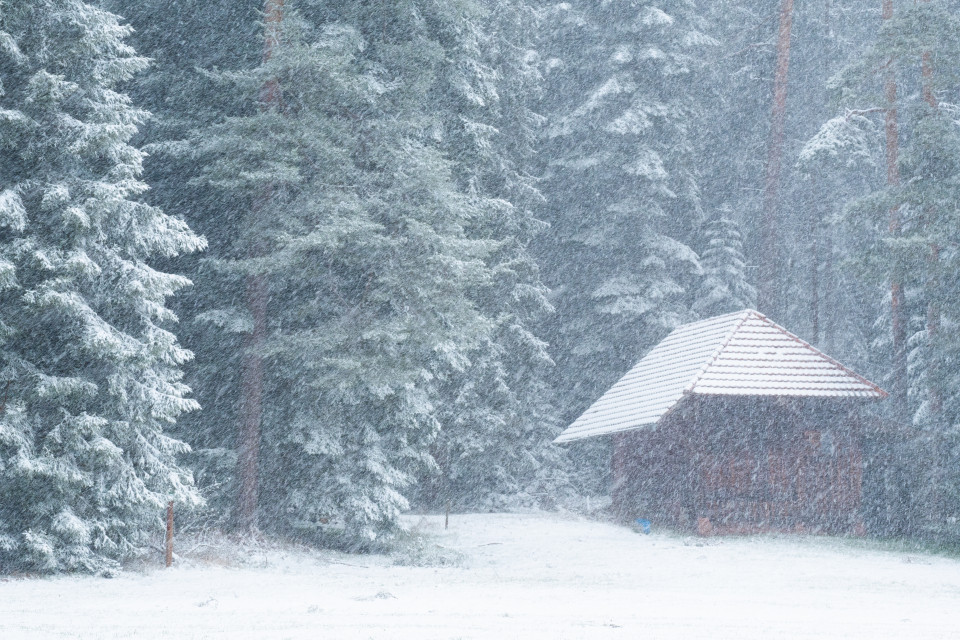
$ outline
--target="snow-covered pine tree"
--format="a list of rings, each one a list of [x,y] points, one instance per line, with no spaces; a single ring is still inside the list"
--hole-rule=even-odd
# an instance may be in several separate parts
[[[706,205],[716,206],[722,203],[734,203],[738,211],[750,214],[759,221],[760,217],[765,142],[769,134],[770,94],[773,72],[773,40],[776,27],[775,5],[767,0],[717,0],[702,4],[705,18],[709,21],[711,35],[719,42],[702,75],[701,92],[711,106],[707,111],[698,148],[700,173],[699,182]],[[753,225],[745,224],[744,233],[751,233]]]
[[[916,213],[916,220],[905,221],[908,233],[904,238],[923,256],[914,266],[920,286],[918,293],[923,309],[919,330],[908,342],[912,349],[908,356],[911,386],[908,396],[917,408],[913,420],[917,433],[916,444],[922,460],[917,497],[925,523],[925,536],[960,538],[960,499],[960,474],[955,470],[960,446],[960,394],[952,383],[953,363],[960,353],[960,344],[955,329],[960,321],[960,306],[956,301],[957,249],[960,235],[960,105],[948,101],[956,78],[954,69],[960,65],[960,46],[955,39],[960,26],[955,9],[941,1],[923,2],[902,14],[899,34],[909,36],[899,44],[898,58],[913,61],[914,74],[919,77],[919,102],[911,109],[914,122],[911,135],[900,158],[904,186],[901,192],[904,210]]]
[[[558,449],[545,445],[556,404],[549,401],[550,391],[536,370],[549,365],[540,342],[529,328],[530,318],[544,314],[545,307],[536,264],[525,255],[528,239],[543,227],[530,213],[540,196],[523,160],[530,157],[539,119],[528,107],[539,82],[534,55],[524,46],[536,14],[524,4],[467,3],[453,7],[423,3],[410,3],[404,19],[421,14],[410,33],[443,47],[446,52],[431,74],[417,78],[412,94],[429,92],[429,99],[401,104],[405,118],[430,134],[427,141],[452,159],[450,166],[459,191],[469,195],[473,211],[466,235],[496,242],[496,250],[487,257],[493,276],[469,293],[487,318],[490,325],[482,346],[470,354],[471,371],[445,377],[437,414],[448,434],[456,431],[454,421],[482,413],[486,420],[461,424],[485,443],[470,450],[480,456],[504,456],[499,492],[516,493],[517,478],[545,475],[553,481],[555,464],[546,462]],[[207,123],[214,113],[249,116],[252,79],[244,89],[216,74],[196,74],[194,66],[212,62],[224,70],[254,66],[261,53],[257,45],[241,46],[253,27],[241,18],[260,4],[220,6],[190,1],[180,4],[182,14],[204,16],[202,30],[158,4],[115,0],[134,21],[142,45],[163,72],[136,85],[162,117],[150,130],[155,139],[169,138],[184,122]],[[203,331],[194,322],[188,337],[199,358],[191,370],[206,411],[190,417],[185,432],[195,444],[198,474],[212,495],[211,505],[220,512],[233,510],[234,437],[237,409],[236,395],[223,391],[237,387],[244,323],[237,315],[202,316],[221,323],[223,331]],[[184,154],[155,154],[149,166],[159,187],[153,193],[167,208],[187,211],[211,242],[210,256],[235,254],[236,221],[221,206],[228,194],[196,183],[184,185],[196,172],[196,159]],[[225,308],[224,292],[236,290],[238,276],[229,269],[199,268],[197,285],[183,301],[183,310]],[[373,8],[314,6],[301,15],[314,26],[334,22],[364,25],[375,40],[381,31]],[[473,379],[487,376],[494,381],[466,405],[459,389]],[[462,473],[462,483],[479,501],[492,491],[491,483]],[[523,431],[537,442],[504,446],[507,439]],[[170,32],[186,37],[192,47],[170,46]],[[378,63],[366,60],[370,51],[357,56],[356,67]],[[365,106],[349,112],[364,117],[371,111]],[[470,468],[488,474],[485,463]],[[422,504],[429,492],[421,492],[415,498]],[[540,452],[528,456],[528,447],[536,445]],[[415,87],[424,81],[434,88]]]
[[[263,56],[262,24],[258,24],[257,12],[263,8],[263,0],[233,0],[229,2],[200,0],[106,0],[108,8],[130,21],[136,32],[130,37],[137,50],[152,60],[149,73],[141,74],[125,85],[137,104],[142,104],[155,115],[142,128],[142,136],[150,153],[144,164],[144,178],[152,186],[146,197],[165,211],[181,213],[210,246],[201,256],[188,256],[172,263],[196,283],[175,299],[173,309],[181,318],[179,337],[198,356],[185,367],[185,377],[204,409],[184,416],[171,431],[194,449],[185,458],[207,500],[207,508],[196,516],[225,525],[236,516],[236,430],[241,406],[236,394],[230,391],[239,388],[244,350],[244,326],[222,318],[221,330],[212,331],[208,316],[198,320],[197,316],[209,310],[243,306],[243,298],[229,299],[238,291],[237,274],[217,268],[217,259],[238,255],[237,239],[242,225],[243,203],[225,198],[225,192],[195,179],[203,169],[194,153],[163,153],[163,143],[178,140],[230,117],[249,115],[256,106],[250,99],[252,87],[227,80],[211,68],[226,72],[248,70],[258,65]]]
[[[686,0],[645,0],[562,3],[552,10],[553,36],[544,48],[550,53],[548,81],[543,108],[550,118],[541,154],[548,162],[543,189],[548,201],[544,216],[553,228],[540,249],[547,284],[553,287],[557,313],[551,321],[551,340],[558,365],[555,378],[565,402],[564,419],[572,419],[672,328],[690,318],[689,299],[701,267],[690,245],[702,220],[694,148],[689,126],[697,122],[699,108],[693,82],[713,39],[707,36],[697,6]]]
[[[169,499],[186,506],[199,503],[190,475],[175,459],[187,446],[163,433],[183,413],[198,408],[181,379],[180,366],[191,357],[169,330],[176,319],[166,305],[167,298],[190,283],[186,278],[156,270],[148,261],[201,249],[205,244],[184,222],[138,200],[147,187],[139,178],[144,154],[130,142],[147,116],[116,88],[148,65],[124,40],[131,32],[115,16],[81,0],[27,0],[0,4],[0,271],[0,367],[3,389],[0,429],[0,570],[59,571],[107,571],[142,544],[146,535],[160,530],[163,507]]]
[[[246,275],[262,274],[269,283],[260,474],[262,526],[352,547],[371,544],[392,533],[414,475],[432,464],[428,448],[438,429],[434,402],[438,380],[465,367],[490,326],[467,295],[490,276],[484,263],[494,243],[470,238],[465,229],[480,215],[476,199],[457,191],[450,164],[434,141],[432,116],[419,110],[443,56],[399,7],[345,7],[341,17],[332,8],[287,2],[281,33],[268,60],[248,71],[219,74],[225,85],[248,95],[249,112],[198,131],[189,142],[168,148],[192,152],[206,166],[199,180],[219,193],[221,219],[239,232],[234,243],[224,246],[216,265],[223,286],[203,318],[224,330],[249,331],[252,320],[229,302],[241,298]],[[283,96],[275,104],[255,106],[263,86],[270,86]],[[231,211],[257,211],[239,229]],[[254,257],[248,257],[251,242],[259,247]],[[212,367],[220,354],[209,353]]]
[[[703,230],[703,239],[704,247],[700,253],[703,276],[692,308],[700,317],[705,318],[746,308],[755,308],[757,290],[747,281],[740,225],[733,219],[732,210],[728,207],[723,207],[705,223]]]
[[[459,188],[473,198],[480,213],[467,228],[469,236],[497,243],[488,260],[492,277],[470,293],[480,310],[491,321],[492,330],[471,358],[471,367],[444,380],[438,414],[442,429],[433,449],[441,474],[426,481],[419,500],[438,508],[448,501],[456,508],[489,508],[551,501],[564,484],[563,451],[551,444],[560,427],[547,378],[552,363],[535,327],[551,310],[537,265],[529,251],[530,241],[546,228],[533,211],[543,201],[535,178],[529,173],[543,118],[532,110],[542,86],[532,35],[539,30],[539,15],[530,4],[517,0],[490,0],[467,5],[457,12],[444,11],[426,23],[437,25],[435,35],[447,50],[443,72],[439,77],[436,108],[445,127],[441,146],[454,162]]]
[[[941,536],[948,532],[948,521],[960,511],[956,498],[959,479],[948,461],[957,459],[958,406],[949,370],[943,366],[957,351],[955,335],[941,328],[956,325],[960,312],[952,302],[957,221],[957,202],[960,195],[960,127],[957,123],[958,108],[940,98],[947,95],[933,68],[952,69],[960,62],[960,53],[954,35],[960,27],[954,14],[944,1],[899,8],[887,16],[872,46],[833,81],[850,108],[881,100],[882,80],[876,69],[895,68],[894,95],[900,94],[896,102],[886,104],[898,110],[893,125],[899,129],[898,159],[893,168],[898,176],[883,188],[876,187],[847,204],[846,222],[862,239],[855,258],[863,272],[887,283],[877,282],[881,312],[875,322],[880,366],[893,371],[891,303],[888,292],[891,280],[899,283],[905,296],[898,309],[904,319],[908,355],[907,414],[912,417],[912,428],[905,425],[900,437],[884,444],[896,453],[898,492],[909,496],[908,504],[896,504],[901,523],[888,523],[892,531]],[[851,111],[827,123],[808,146],[823,155],[846,153],[849,158],[868,156],[870,141],[881,151],[885,146],[869,116],[878,117],[875,110]],[[902,413],[890,405],[891,418],[903,420]],[[892,149],[888,138],[886,146],[888,157]]]
[[[839,231],[835,223],[847,199],[861,192],[862,183],[873,179],[873,173],[857,173],[841,167],[839,173],[795,166],[801,140],[809,139],[815,127],[834,114],[836,105],[825,82],[853,56],[860,55],[863,39],[873,35],[880,18],[880,4],[858,0],[833,0],[827,3],[794,3],[786,126],[777,221],[776,256],[784,265],[775,271],[781,305],[776,320],[800,332],[803,338],[819,342],[844,362],[856,363],[868,348],[861,338],[872,319],[868,315],[853,312],[866,287],[843,267],[844,251],[854,239]],[[781,3],[768,0],[718,0],[699,5],[720,45],[713,50],[699,85],[705,117],[698,127],[698,165],[705,208],[711,209],[728,202],[738,211],[746,254],[754,268],[747,273],[758,280],[763,238],[761,227],[771,113],[771,93],[774,85]]]

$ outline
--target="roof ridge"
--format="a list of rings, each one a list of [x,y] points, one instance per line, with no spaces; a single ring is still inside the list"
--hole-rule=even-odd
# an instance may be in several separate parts
[[[764,321],[773,326],[785,334],[790,338],[812,352],[826,360],[857,380],[876,391],[884,398],[890,395],[878,385],[869,380],[838,361],[791,332],[784,327],[766,317],[761,314],[757,313]]]
[[[740,316],[740,320],[733,327],[724,338],[722,342],[695,375],[690,383],[683,390],[684,395],[692,393],[697,384],[706,372],[724,350],[738,330],[742,327],[751,314],[761,315],[752,309],[746,309],[739,312]],[[735,312],[728,315],[735,315]]]

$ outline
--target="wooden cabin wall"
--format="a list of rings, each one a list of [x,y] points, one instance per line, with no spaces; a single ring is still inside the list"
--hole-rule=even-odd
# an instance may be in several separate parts
[[[872,534],[883,536],[902,536],[911,534],[912,503],[911,498],[911,478],[907,468],[915,462],[903,445],[910,440],[911,426],[873,417],[863,423],[864,483],[863,511],[867,527]]]
[[[616,518],[624,523],[642,518],[673,527],[692,527],[696,521],[694,513],[691,454],[692,449],[690,438],[681,432],[675,423],[663,423],[656,426],[615,435],[613,470],[612,507]]]
[[[697,530],[703,534],[728,534],[770,531],[861,532],[862,456],[858,424],[851,404],[756,398],[694,398],[653,428],[618,435],[614,465],[614,508],[618,517],[626,522],[641,517],[683,530]]]

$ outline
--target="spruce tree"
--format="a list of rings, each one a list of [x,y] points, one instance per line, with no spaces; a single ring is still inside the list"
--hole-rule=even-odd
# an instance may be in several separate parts
[[[960,320],[960,309],[955,301],[956,260],[960,209],[960,124],[957,120],[958,106],[946,100],[956,79],[955,70],[960,62],[960,49],[955,38],[960,22],[945,2],[924,2],[904,13],[900,27],[899,58],[914,61],[913,69],[919,80],[921,100],[914,106],[912,135],[900,159],[905,184],[900,193],[902,209],[915,214],[904,224],[904,238],[922,258],[914,265],[919,285],[917,295],[923,307],[917,333],[910,340],[909,368],[912,383],[909,395],[916,409],[913,419],[919,458],[924,463],[919,475],[918,497],[927,536],[960,536],[956,523],[960,510],[960,476],[954,469],[960,438],[960,395],[950,383],[951,363],[960,351],[954,328]]]
[[[895,351],[897,321],[890,308],[902,316],[901,327],[909,354],[907,358],[907,413],[912,419],[886,447],[896,450],[900,491],[910,496],[910,504],[899,506],[906,530],[925,535],[943,535],[949,518],[957,512],[957,479],[948,461],[955,458],[957,414],[950,374],[944,365],[955,351],[954,338],[941,328],[955,324],[957,316],[950,294],[955,238],[960,136],[953,105],[940,99],[947,94],[940,85],[960,58],[954,37],[959,25],[944,1],[902,8],[887,16],[872,45],[859,60],[849,65],[834,81],[850,111],[826,124],[808,147],[856,158],[870,155],[870,143],[890,156],[890,136],[885,145],[871,119],[886,115],[889,134],[890,108],[898,109],[894,125],[900,132],[895,166],[887,168],[898,176],[848,202],[845,221],[860,237],[856,261],[864,273],[873,277],[879,291],[889,290],[890,281],[898,284],[903,297],[895,306],[886,292],[879,295],[875,358],[895,375],[891,382],[899,388]],[[885,80],[888,110],[854,109],[880,97],[881,80]],[[895,102],[890,101],[890,78],[878,79],[876,69],[895,68],[897,75],[893,94],[902,96]],[[903,422],[904,412],[893,410],[890,417]],[[931,72],[936,68],[948,74],[942,78]]]
[[[701,266],[691,245],[702,218],[691,127],[699,121],[699,108],[693,83],[712,42],[694,3],[683,0],[651,0],[642,2],[568,3],[557,5],[551,15],[554,37],[547,48],[550,68],[543,107],[550,119],[540,153],[545,160],[546,219],[552,231],[540,249],[548,286],[553,286],[557,312],[550,324],[557,362],[556,379],[565,401],[564,419],[571,420],[671,329],[690,318],[690,298]]]
[[[433,449],[440,475],[427,481],[419,499],[438,508],[448,501],[455,509],[551,503],[553,484],[564,485],[563,451],[551,443],[560,428],[547,380],[552,364],[537,324],[552,312],[537,264],[530,252],[530,243],[547,229],[533,211],[544,201],[536,179],[531,173],[536,142],[544,119],[533,110],[542,82],[533,35],[541,24],[535,8],[520,0],[495,0],[462,5],[472,11],[443,12],[444,20],[436,19],[435,35],[447,51],[435,108],[445,126],[441,146],[454,163],[458,187],[473,199],[479,213],[466,230],[471,237],[496,243],[487,260],[491,277],[469,293],[492,327],[471,357],[470,367],[444,381],[438,409],[441,431]]]
[[[757,293],[755,288],[747,281],[740,226],[732,217],[732,212],[729,207],[722,209],[705,224],[703,232],[705,246],[701,253],[701,262],[703,269],[703,278],[692,309],[703,318],[755,307]]]
[[[170,330],[177,317],[166,307],[167,298],[191,283],[186,278],[156,269],[151,261],[201,249],[205,244],[184,222],[140,201],[147,188],[140,178],[144,153],[130,142],[148,115],[117,88],[148,65],[124,40],[132,32],[114,15],[77,0],[31,0],[0,3],[0,145],[0,287],[0,371],[5,383],[0,436],[0,569],[108,571],[142,544],[146,535],[159,530],[163,507],[169,499],[186,506],[200,502],[190,475],[176,460],[188,447],[165,433],[181,414],[198,408],[181,379],[181,366],[191,358]]]
[[[262,521],[267,528],[350,547],[371,545],[394,531],[414,477],[433,464],[428,447],[439,429],[434,403],[441,380],[465,368],[489,325],[467,294],[489,278],[485,261],[494,243],[469,237],[466,229],[479,215],[476,199],[457,191],[451,162],[438,149],[413,106],[440,60],[435,49],[422,46],[416,31],[400,30],[374,43],[355,25],[377,18],[382,11],[339,17],[290,3],[272,56],[254,69],[217,75],[227,86],[248,96],[248,112],[198,130],[186,143],[167,145],[166,150],[193,154],[205,167],[196,181],[217,191],[230,210],[246,212],[242,226],[222,207],[221,216],[238,234],[211,266],[220,274],[221,289],[202,316],[215,332],[250,332],[252,318],[240,305],[247,276],[258,275],[268,283],[266,338],[259,355],[265,360],[260,475]],[[273,103],[257,106],[257,97],[266,85],[282,96]]]
[[[344,88],[318,100],[316,112],[332,122],[343,121],[335,165],[345,179],[326,181],[326,197],[362,199],[355,193],[362,183],[350,171],[373,176],[378,149],[371,146],[389,119],[443,163],[441,171],[449,171],[448,196],[467,205],[463,236],[485,247],[483,263],[488,275],[473,282],[465,293],[484,319],[482,335],[467,346],[469,365],[456,370],[429,364],[436,377],[431,404],[440,438],[477,441],[456,472],[464,505],[520,492],[543,477],[554,478],[557,449],[549,444],[556,427],[555,407],[541,373],[551,364],[532,324],[550,310],[537,266],[528,253],[529,240],[546,227],[532,213],[542,197],[528,166],[541,118],[529,108],[539,84],[537,59],[528,42],[536,11],[521,2],[463,2],[455,7],[421,2],[334,6],[328,3],[287,3],[300,17],[284,17],[284,60],[272,65],[291,65],[311,42],[316,56],[350,58],[351,70],[339,73]],[[233,518],[235,503],[236,432],[240,365],[250,318],[243,311],[243,267],[240,220],[265,184],[286,185],[279,176],[243,186],[214,184],[209,165],[202,179],[195,179],[212,157],[233,157],[238,165],[256,165],[260,160],[214,147],[243,121],[247,128],[235,140],[253,140],[264,158],[276,147],[290,150],[298,144],[264,130],[256,110],[258,84],[272,78],[265,66],[254,72],[262,56],[252,17],[261,3],[179,3],[177,12],[168,11],[165,3],[114,1],[133,19],[141,42],[161,70],[134,87],[161,115],[149,132],[153,141],[174,139],[191,121],[197,130],[190,144],[174,153],[155,153],[147,167],[158,186],[153,195],[169,210],[184,211],[211,242],[208,261],[188,265],[198,284],[182,302],[183,315],[200,320],[188,323],[187,338],[199,357],[189,373],[206,410],[190,417],[185,433],[196,446],[197,474],[211,495],[212,516]],[[292,421],[283,405],[299,397],[287,386],[276,396],[271,376],[282,367],[272,347],[268,349],[266,421]],[[304,83],[292,75],[281,83],[283,126],[307,136],[310,130],[297,97],[283,86]],[[404,489],[423,506],[439,473],[429,454],[442,458],[446,443],[428,445],[418,476],[425,490]],[[283,495],[286,474],[271,480],[273,426],[265,431],[262,474],[268,496]],[[289,302],[281,293],[287,276],[272,270],[270,310],[283,312]],[[337,28],[356,36],[353,44],[326,45]],[[316,501],[322,486],[332,486],[323,475],[301,502]],[[192,42],[189,49],[170,45],[171,31]],[[319,517],[329,522],[336,501],[332,494]],[[294,445],[287,450],[284,465],[300,464]],[[298,160],[276,155],[277,166],[297,167]],[[229,73],[196,71],[195,66],[209,63]],[[199,29],[186,15],[204,16],[205,28]],[[317,278],[334,282],[338,271],[328,271]],[[223,176],[244,171],[224,164]],[[367,199],[381,191],[375,184],[368,188]],[[350,287],[339,281],[336,286],[343,296]],[[371,245],[354,244],[352,250],[362,252]],[[361,219],[366,205],[356,204]],[[516,437],[529,444],[511,444]]]
[[[758,285],[763,255],[772,253],[781,266],[772,269],[781,304],[774,318],[809,340],[816,341],[845,362],[863,364],[868,347],[862,337],[872,321],[870,314],[855,311],[867,287],[843,267],[845,252],[856,239],[838,230],[836,221],[847,200],[862,192],[863,183],[873,179],[873,166],[860,173],[842,169],[813,171],[803,163],[797,163],[803,141],[808,140],[837,107],[826,81],[861,51],[861,43],[873,33],[880,20],[880,3],[865,3],[860,0],[833,0],[827,3],[794,3],[790,46],[788,95],[775,228],[777,239],[772,250],[764,247],[762,223],[771,127],[771,99],[777,66],[777,49],[782,3],[763,0],[719,0],[699,5],[710,25],[710,32],[720,43],[706,62],[701,88],[705,117],[698,125],[698,165],[705,209],[713,210],[728,202],[738,214],[746,256],[750,256],[748,274]]]
[[[167,153],[165,145],[233,117],[246,117],[256,110],[258,91],[251,76],[245,84],[230,73],[248,73],[263,59],[262,0],[176,0],[109,0],[108,7],[129,21],[135,30],[131,40],[139,51],[153,60],[149,73],[139,75],[126,85],[137,102],[145,105],[155,115],[141,130],[149,154],[144,163],[144,177],[152,187],[145,197],[164,210],[184,216],[192,228],[205,236],[210,246],[203,254],[174,260],[176,268],[189,276],[196,284],[175,299],[173,308],[181,318],[180,337],[197,357],[185,367],[185,377],[204,409],[184,416],[172,431],[194,448],[186,458],[207,500],[207,507],[200,515],[206,522],[229,523],[236,517],[237,487],[235,482],[237,433],[241,404],[238,393],[246,333],[241,314],[205,315],[212,310],[242,310],[244,303],[243,275],[220,267],[219,259],[243,255],[237,241],[246,220],[244,202],[198,178],[205,162],[191,151]]]

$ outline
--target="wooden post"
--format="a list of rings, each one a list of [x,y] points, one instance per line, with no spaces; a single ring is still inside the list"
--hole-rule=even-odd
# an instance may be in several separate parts
[[[451,501],[448,499],[446,503],[445,520],[445,529],[448,529],[449,525],[449,520],[451,504]]]
[[[167,506],[166,529],[165,563],[166,568],[172,566],[173,556],[173,538],[174,516],[174,502],[170,501]]]

